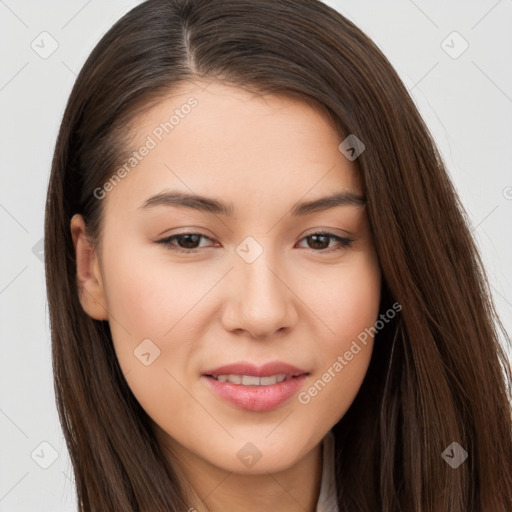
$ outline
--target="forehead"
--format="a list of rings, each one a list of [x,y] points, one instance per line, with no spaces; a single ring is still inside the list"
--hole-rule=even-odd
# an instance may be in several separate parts
[[[166,97],[133,120],[130,127],[132,134],[124,165],[131,159],[126,176],[109,194],[109,201],[120,201],[124,198],[139,199],[167,188],[203,194],[213,193],[228,196],[235,204],[238,198],[255,199],[268,197],[297,199],[310,191],[312,195],[341,190],[348,190],[361,193],[359,176],[355,164],[346,159],[337,147],[342,139],[326,112],[303,100],[282,94],[260,95],[235,86],[229,86],[215,82],[196,82],[184,82]]]

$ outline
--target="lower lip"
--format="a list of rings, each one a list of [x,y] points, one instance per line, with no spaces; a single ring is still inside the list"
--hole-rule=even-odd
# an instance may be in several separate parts
[[[228,402],[238,407],[246,410],[259,412],[272,410],[280,406],[295,394],[302,385],[307,375],[304,374],[273,385],[261,386],[249,386],[227,382],[221,382],[211,377],[203,375],[202,377],[216,394]]]

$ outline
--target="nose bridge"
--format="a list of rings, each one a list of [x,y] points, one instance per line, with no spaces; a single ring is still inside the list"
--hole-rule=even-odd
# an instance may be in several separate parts
[[[266,300],[267,304],[276,299],[283,294],[282,283],[276,278],[275,262],[269,257],[262,255],[256,260],[250,264],[243,262],[239,263],[239,270],[238,268],[239,279],[245,284],[243,293],[249,301],[254,300],[258,301],[264,297]]]
[[[282,281],[286,281],[280,274],[279,258],[275,257],[275,252],[269,248],[264,248],[262,244],[249,237],[236,248],[234,273],[232,278],[236,283],[230,298],[231,306],[231,327],[235,329],[241,329],[249,331],[255,336],[259,337],[269,335],[280,328],[289,326],[294,317],[292,310],[293,306],[291,299],[292,294]]]

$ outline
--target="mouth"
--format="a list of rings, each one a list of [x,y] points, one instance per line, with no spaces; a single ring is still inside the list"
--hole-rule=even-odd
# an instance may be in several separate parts
[[[310,372],[282,362],[274,362],[258,367],[249,363],[238,363],[224,366],[204,372],[201,376],[210,389],[216,395],[235,407],[256,412],[270,411],[280,406],[290,399],[300,389]]]
[[[247,386],[270,386],[299,376],[297,375],[276,374],[264,377],[260,377],[252,375],[223,374],[225,375],[205,375],[221,382],[229,382],[235,384]]]

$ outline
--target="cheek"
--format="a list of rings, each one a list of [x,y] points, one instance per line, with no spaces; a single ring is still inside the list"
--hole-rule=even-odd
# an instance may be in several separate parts
[[[109,313],[109,322],[115,349],[120,363],[124,371],[130,370],[138,362],[134,351],[146,339],[154,341],[157,347],[161,345],[160,341],[173,325],[170,314],[179,310],[185,299],[182,293],[186,288],[178,271],[162,277],[162,269],[145,256],[144,251],[127,242],[120,241],[104,250],[104,285]],[[159,352],[155,348],[152,352]]]
[[[309,384],[298,397],[298,401],[312,414],[319,414],[325,423],[334,424],[341,418],[354,400],[366,374],[371,357],[373,346],[374,327],[379,314],[381,286],[381,275],[377,260],[373,253],[359,255],[346,268],[341,268],[322,279],[315,280],[316,286],[303,287],[303,294],[310,297],[312,307],[324,325],[324,334],[315,348],[315,354],[320,364],[317,372]]]
[[[135,245],[118,243],[115,247],[110,247],[104,262],[105,284],[113,343],[119,363],[126,376],[130,371],[130,383],[142,393],[147,389],[149,393],[162,388],[164,380],[169,387],[169,377],[165,371],[175,374],[177,370],[191,369],[191,362],[196,360],[195,354],[201,350],[200,341],[208,324],[210,311],[207,306],[209,293],[225,272],[223,268],[209,266],[206,262],[190,263],[170,263],[164,249],[155,256],[155,249],[141,248]],[[147,367],[143,363],[154,361]],[[144,380],[138,382],[139,377]]]
[[[325,344],[322,348],[330,347],[338,349],[342,349],[367,328],[374,325],[378,315],[381,290],[381,274],[376,255],[372,252],[362,252],[355,255],[342,266],[335,268],[326,268],[316,272],[310,279],[304,279],[300,291],[325,327]]]
[[[193,273],[183,271],[183,266],[157,265],[148,258],[134,258],[133,253],[129,259],[122,256],[123,251],[118,249],[105,264],[107,299],[110,316],[109,320],[114,347],[118,361],[129,387],[144,410],[153,418],[165,418],[171,423],[172,411],[180,410],[180,415],[194,414],[194,406],[186,390],[189,386],[181,373],[190,368],[190,363],[197,349],[197,335],[194,331],[194,303],[211,288],[211,283],[195,279]]]
[[[137,258],[137,246],[133,250],[117,249],[113,250],[110,257],[105,261],[105,273],[107,277],[105,286],[109,311],[115,324],[122,324],[125,330],[140,336],[161,338],[166,335],[209,289],[218,276],[202,271],[204,277],[189,264],[171,264],[166,260],[164,251],[157,259],[148,257],[148,251],[140,250]],[[128,258],[125,254],[132,254]]]

